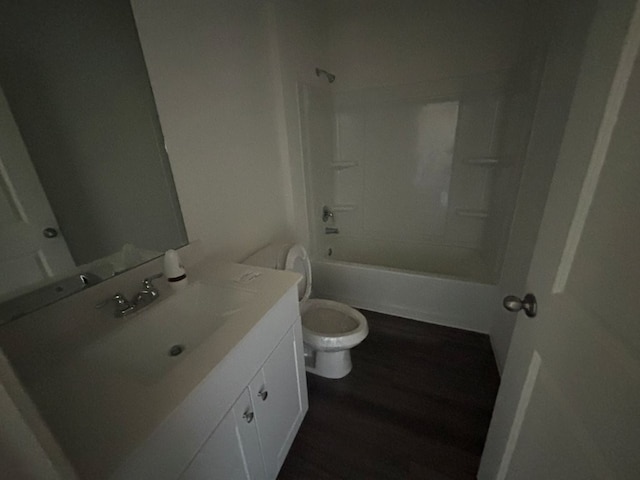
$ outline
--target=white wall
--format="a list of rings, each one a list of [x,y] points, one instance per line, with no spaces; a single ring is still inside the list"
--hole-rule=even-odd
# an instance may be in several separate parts
[[[522,20],[522,1],[496,2],[483,2],[472,0],[405,0],[392,2],[381,0],[345,1],[331,1],[328,69],[338,76],[333,88],[338,91],[416,83],[435,78],[445,78],[498,70],[509,66],[513,63],[518,47],[517,40]]]
[[[281,143],[278,112],[281,97],[274,67],[269,13],[264,2],[190,0],[182,2],[156,2],[148,0],[133,0],[132,5],[158,109],[189,240],[200,239],[206,254],[218,255],[230,260],[240,260],[271,240],[291,236],[290,219],[291,185],[281,160]]]
[[[288,165],[288,178],[291,184],[291,203],[294,234],[294,240],[313,249],[313,240],[310,235],[310,228],[317,220],[318,214],[309,190],[309,171],[305,177],[303,154],[304,143],[302,130],[305,126],[299,102],[302,89],[307,86],[322,98],[322,92],[328,92],[329,87],[325,79],[316,77],[315,67],[327,69],[327,47],[329,38],[325,3],[314,0],[278,0],[273,3],[274,25],[277,32],[278,71],[280,80],[282,127],[284,132],[281,152]],[[323,129],[322,123],[326,120],[321,115],[320,123],[314,126]]]

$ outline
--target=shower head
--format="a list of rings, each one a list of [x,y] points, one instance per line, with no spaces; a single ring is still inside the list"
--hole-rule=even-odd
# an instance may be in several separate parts
[[[316,76],[321,77],[319,76],[324,75],[327,79],[329,83],[333,83],[337,77],[333,74],[332,74],[325,70],[318,68],[315,69]]]

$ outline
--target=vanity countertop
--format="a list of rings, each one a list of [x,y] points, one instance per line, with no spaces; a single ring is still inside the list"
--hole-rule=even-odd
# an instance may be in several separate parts
[[[165,279],[156,281],[161,290],[161,298],[133,316],[117,319],[107,311],[84,307],[75,308],[72,300],[52,306],[4,326],[0,332],[0,343],[26,390],[73,466],[84,476],[103,478],[110,476],[206,378],[216,374],[228,355],[286,294],[293,295],[300,276],[294,273],[237,264],[203,262],[189,270],[190,287],[174,292],[167,288]],[[175,363],[159,367],[151,362],[147,375],[144,368],[126,368],[128,358],[134,363],[140,341],[155,346],[155,332],[149,327],[149,339],[140,337],[140,332],[131,335],[131,344],[121,340],[132,332],[155,311],[163,310],[163,302],[175,302],[178,295],[184,295],[194,291],[194,285],[200,290],[200,296],[207,298],[207,288],[222,302],[231,294],[243,299],[242,308],[227,308],[213,333],[202,334],[196,346],[175,357]],[[109,355],[96,355],[96,347],[110,338],[121,338],[111,343],[115,360],[111,361]],[[159,328],[180,330],[172,322],[181,322],[181,317],[158,322]],[[166,342],[172,334],[157,333],[157,342]],[[87,323],[94,322],[99,333],[88,333]],[[51,336],[42,331],[51,328]]]

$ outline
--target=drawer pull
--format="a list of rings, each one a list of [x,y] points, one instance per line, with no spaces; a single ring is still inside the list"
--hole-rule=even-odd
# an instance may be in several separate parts
[[[268,391],[263,388],[263,390],[262,388],[258,394],[258,398],[259,396],[265,402],[268,396]]]
[[[251,423],[253,421],[254,417],[254,412],[247,410],[243,415],[243,417],[247,423]]]

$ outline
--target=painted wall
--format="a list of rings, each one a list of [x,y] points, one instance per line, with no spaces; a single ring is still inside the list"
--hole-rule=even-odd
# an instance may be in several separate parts
[[[330,136],[332,135],[331,115],[332,111],[331,102],[322,102],[323,97],[330,100],[329,86],[324,78],[318,78],[315,73],[315,68],[327,68],[327,47],[329,40],[326,4],[312,0],[281,0],[273,3],[273,24],[277,42],[277,70],[279,78],[281,100],[280,105],[281,153],[288,167],[286,176],[291,185],[291,216],[293,223],[294,240],[314,250],[314,235],[310,234],[316,226],[316,221],[319,216],[317,205],[313,203],[309,173],[305,176],[303,160],[303,151],[309,147],[305,143],[303,130],[311,128],[319,134],[323,131]],[[304,109],[303,100],[305,90],[312,92],[309,105],[314,108],[322,103],[326,107],[322,113],[316,112],[314,116],[316,122],[310,125],[301,113]],[[323,183],[322,188],[332,188],[328,182]],[[330,150],[333,147],[329,144],[324,146]],[[313,100],[321,101],[317,106]]]
[[[329,44],[329,70],[336,74],[338,79],[334,85],[336,91],[409,84],[436,78],[446,78],[499,70],[513,64],[518,46],[513,40],[518,38],[522,21],[521,1],[499,2],[481,2],[470,0],[431,0],[423,1],[407,0],[392,2],[381,0],[360,0],[347,2],[331,1]]]
[[[282,131],[279,112],[281,95],[278,79],[279,71],[274,69],[273,37],[270,33],[271,18],[266,4],[262,2],[189,0],[184,2],[157,2],[146,0],[134,0],[132,4],[157,106],[186,227],[190,240],[200,239],[206,254],[217,255],[229,260],[240,260],[272,240],[291,236],[291,185],[281,158]]]
[[[118,252],[126,241],[148,250],[162,251],[184,243],[185,239],[176,199],[170,188],[171,174],[162,145],[162,136],[129,2],[125,0],[113,1],[95,0],[91,2],[66,2],[54,5],[45,1],[10,3],[3,8],[3,26],[0,32],[0,79],[42,184],[76,263],[82,264]]]

